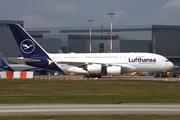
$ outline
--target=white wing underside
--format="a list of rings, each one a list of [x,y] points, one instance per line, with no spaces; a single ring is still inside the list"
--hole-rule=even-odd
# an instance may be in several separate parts
[[[63,61],[59,62],[55,62],[58,64],[66,64],[71,66],[75,66],[79,67],[92,64],[101,64],[103,66],[117,66],[121,67],[122,71],[126,71],[124,72],[129,71],[130,71],[134,69],[135,68],[131,66],[126,64],[122,64],[116,63],[118,64],[114,63],[107,63],[107,64],[99,62],[78,62],[72,61],[74,62],[70,61]]]

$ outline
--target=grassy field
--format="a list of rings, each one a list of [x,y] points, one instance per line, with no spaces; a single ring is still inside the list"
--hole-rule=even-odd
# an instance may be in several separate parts
[[[29,80],[24,80],[26,79],[21,80],[15,79],[11,80],[1,79],[0,82],[0,104],[9,103],[67,103],[93,103],[102,104],[107,103],[111,104],[124,103],[180,103],[180,82],[169,82],[161,81],[163,82],[141,81],[131,81],[105,80],[107,81],[99,80],[43,80],[39,80],[35,79]]]
[[[89,103],[100,104],[107,103],[111,104],[124,103],[180,103],[180,82],[169,82],[161,81],[163,82],[141,81],[133,81],[103,80],[69,80],[40,80],[34,79],[30,80],[6,79],[0,79],[0,104],[5,104],[10,103],[8,104],[19,103]],[[119,119],[124,120],[131,120],[129,119],[138,120],[150,120],[154,119],[159,120],[167,120],[171,119],[175,120],[179,120],[180,115],[73,115],[55,116],[0,116],[0,120],[42,120],[46,119],[59,120],[59,119],[64,120],[91,120],[89,119],[97,120],[101,119],[106,120],[115,120]]]

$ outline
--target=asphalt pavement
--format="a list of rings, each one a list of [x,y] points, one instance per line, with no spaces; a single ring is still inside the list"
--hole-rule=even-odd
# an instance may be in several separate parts
[[[145,104],[13,104],[15,105],[8,104],[4,105],[0,105],[0,115],[15,115],[13,116],[20,115],[101,115],[120,114],[147,114],[166,115],[179,115],[180,113],[180,104],[147,104],[143,103]]]

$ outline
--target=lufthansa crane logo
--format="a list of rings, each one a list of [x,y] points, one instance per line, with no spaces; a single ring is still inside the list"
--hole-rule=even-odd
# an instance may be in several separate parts
[[[35,48],[35,45],[33,41],[29,39],[26,39],[22,41],[20,45],[20,48],[23,53],[29,54],[33,52]]]

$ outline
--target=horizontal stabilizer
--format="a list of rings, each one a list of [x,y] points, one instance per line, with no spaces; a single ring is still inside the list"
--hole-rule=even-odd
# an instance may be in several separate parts
[[[31,63],[42,61],[40,60],[31,59],[25,58],[19,58],[15,57],[17,58],[7,58],[8,61],[14,62],[22,64],[26,64],[26,62],[33,62]]]

